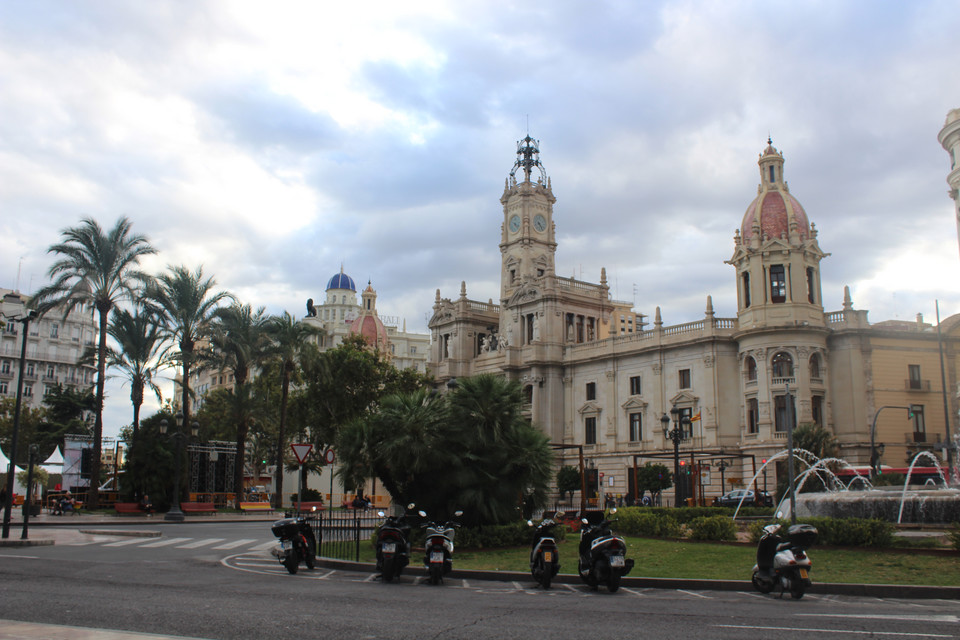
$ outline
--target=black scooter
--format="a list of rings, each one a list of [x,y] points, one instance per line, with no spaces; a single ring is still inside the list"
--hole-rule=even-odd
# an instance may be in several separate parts
[[[553,532],[558,523],[553,518],[544,518],[536,527],[530,555],[530,570],[535,581],[545,589],[549,589],[553,578],[558,573],[560,566],[558,548]],[[563,517],[563,512],[558,512],[552,517],[559,519]],[[534,526],[533,522],[528,520],[528,526]]]
[[[279,540],[278,546],[274,548],[273,553],[290,574],[296,574],[301,562],[304,562],[309,570],[314,570],[317,545],[314,533],[310,525],[303,516],[283,518],[275,522],[272,527],[272,532]]]
[[[597,510],[584,512],[582,519],[581,538],[579,546],[579,574],[582,580],[595,591],[601,583],[605,584],[611,593],[619,589],[621,577],[631,571],[634,565],[634,560],[625,557],[626,545],[623,540],[612,533],[610,527],[611,521],[606,519],[604,511]],[[611,515],[617,512],[615,508],[610,510]]]
[[[457,521],[452,519],[444,523],[428,521],[424,526],[426,532],[424,563],[431,584],[438,584],[442,582],[444,576],[452,571],[452,559],[454,547],[453,539],[455,531],[461,524]],[[463,512],[459,510],[454,513],[455,518],[462,516]],[[426,513],[420,510],[419,515],[425,519]]]
[[[416,515],[408,513],[414,509],[415,504],[411,503],[407,507],[407,513],[397,516],[386,516],[384,511],[378,511],[378,515],[385,518],[379,530],[376,543],[376,550],[377,568],[381,573],[382,581],[391,582],[394,577],[399,577],[403,569],[409,562],[409,536],[411,528],[410,520]]]

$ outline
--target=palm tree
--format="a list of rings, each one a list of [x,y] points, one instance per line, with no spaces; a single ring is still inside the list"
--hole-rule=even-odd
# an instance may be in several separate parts
[[[280,509],[282,505],[283,477],[283,455],[285,447],[287,411],[291,376],[307,342],[308,337],[322,333],[322,329],[296,320],[290,313],[285,311],[282,315],[271,317],[268,324],[268,334],[273,342],[272,353],[279,361],[281,373],[281,399],[276,453],[275,508]]]
[[[131,385],[131,400],[133,407],[132,433],[135,441],[138,434],[140,409],[144,399],[144,390],[148,389],[154,393],[158,401],[162,401],[161,390],[155,381],[163,346],[161,327],[155,315],[141,307],[134,313],[121,309],[114,309],[108,329],[109,335],[116,341],[118,349],[108,348],[108,365],[119,369]]]
[[[235,385],[232,394],[235,403],[236,433],[236,460],[234,480],[234,489],[238,509],[242,493],[246,441],[252,416],[251,405],[253,401],[249,380],[251,369],[259,365],[265,355],[269,345],[266,330],[268,320],[262,307],[253,312],[250,306],[234,302],[231,306],[217,310],[214,316],[210,340],[211,349],[205,357],[206,364],[220,370],[228,369],[233,373]]]
[[[232,295],[224,291],[214,291],[216,283],[212,277],[204,279],[201,266],[192,272],[183,265],[169,268],[169,272],[159,275],[146,289],[146,304],[161,319],[161,335],[172,342],[175,349],[164,361],[179,365],[181,372],[183,424],[190,424],[190,374],[197,357],[196,350],[199,342],[210,335],[212,321],[220,303],[225,300],[233,300]]]
[[[54,281],[34,295],[32,303],[41,315],[56,307],[63,308],[64,317],[77,306],[90,305],[97,310],[99,320],[97,364],[96,402],[93,451],[89,492],[87,498],[90,508],[97,508],[99,501],[99,479],[102,442],[104,389],[107,360],[107,331],[109,314],[120,301],[134,298],[136,287],[147,278],[138,268],[140,257],[156,252],[145,236],[131,233],[132,223],[125,217],[121,217],[107,234],[92,217],[84,219],[79,226],[65,229],[61,233],[62,241],[50,247],[47,251],[61,256],[49,269],[48,274]]]

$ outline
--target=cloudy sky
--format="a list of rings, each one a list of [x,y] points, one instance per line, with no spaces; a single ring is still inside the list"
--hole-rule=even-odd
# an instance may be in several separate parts
[[[779,2],[494,1],[240,2],[57,2],[0,0],[0,285],[30,293],[44,284],[52,257],[45,252],[63,230],[89,215],[108,227],[125,214],[160,252],[144,266],[155,273],[172,264],[198,265],[246,303],[302,315],[306,298],[322,299],[326,281],[342,266],[358,283],[373,282],[381,314],[405,317],[409,329],[425,331],[436,289],[453,298],[465,279],[469,297],[484,300],[499,296],[500,196],[520,138],[534,136],[556,195],[557,272],[595,282],[605,266],[614,296],[651,315],[659,305],[666,325],[700,319],[709,293],[721,318],[736,315],[732,236],[760,181],[756,161],[769,136],[786,157],[785,178],[820,232],[824,307],[839,311],[847,284],[856,308],[870,310],[870,320],[933,318],[937,298],[944,316],[960,312],[958,236],[945,180],[950,160],[936,139],[949,110],[960,106],[960,8],[954,0]],[[106,433],[129,421],[128,388],[111,388]]]

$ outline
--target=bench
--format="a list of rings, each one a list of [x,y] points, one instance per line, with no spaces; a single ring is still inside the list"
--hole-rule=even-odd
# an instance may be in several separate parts
[[[250,512],[272,512],[274,507],[268,502],[240,502],[240,508],[243,513]]]
[[[184,514],[216,513],[217,510],[213,502],[183,502],[181,505],[181,509]]]
[[[324,503],[319,501],[309,502],[306,501],[301,503],[294,503],[294,505],[298,511],[302,512],[321,511],[325,509]]]
[[[139,503],[128,503],[118,502],[113,505],[118,515],[139,515],[144,513],[144,512]]]

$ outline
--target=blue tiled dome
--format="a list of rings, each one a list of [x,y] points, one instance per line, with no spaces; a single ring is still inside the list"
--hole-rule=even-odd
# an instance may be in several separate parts
[[[330,278],[326,287],[326,290],[337,289],[343,289],[356,292],[356,288],[353,279],[348,276],[341,271]]]

